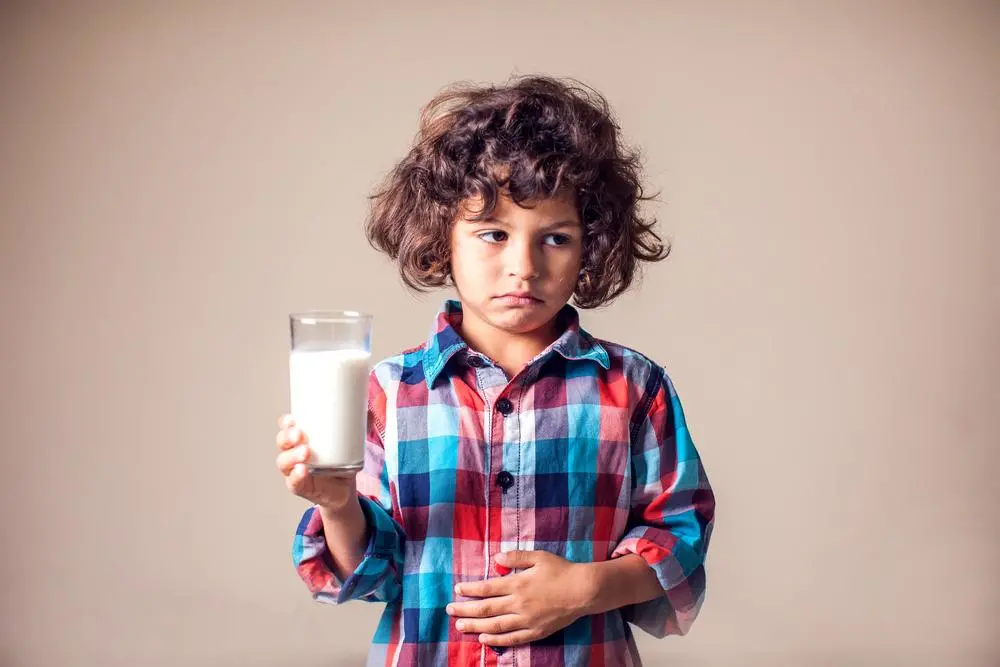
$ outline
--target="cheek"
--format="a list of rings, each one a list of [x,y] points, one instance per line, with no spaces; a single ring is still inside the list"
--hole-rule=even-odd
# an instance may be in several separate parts
[[[464,271],[469,262],[469,254],[471,249],[466,241],[461,238],[453,238],[451,245],[451,260],[453,271],[457,273]]]
[[[453,240],[452,249],[452,274],[458,278],[464,278],[468,282],[476,282],[488,277],[494,272],[497,263],[495,247],[484,243],[477,239],[460,239]]]
[[[558,277],[558,282],[561,284],[575,285],[582,267],[581,256],[579,251],[571,253],[567,253],[559,258],[552,266],[553,271]]]

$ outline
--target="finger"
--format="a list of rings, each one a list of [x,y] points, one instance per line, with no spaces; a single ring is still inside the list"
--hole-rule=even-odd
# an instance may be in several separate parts
[[[456,621],[456,630],[465,633],[500,635],[527,628],[526,618],[515,614],[506,614],[501,616],[479,619],[460,619]]]
[[[278,454],[276,461],[277,467],[282,474],[287,476],[291,473],[294,466],[298,464],[303,464],[308,461],[311,453],[307,445],[301,445],[285,450]]]
[[[290,491],[297,493],[301,488],[309,474],[306,464],[300,463],[295,465],[286,477],[286,484]]]
[[[451,616],[470,618],[483,618],[503,615],[511,612],[511,605],[514,596],[501,596],[481,600],[449,603],[446,607],[446,612]]]
[[[286,414],[279,417],[278,424],[280,429],[285,430],[295,425],[295,420],[293,416],[289,414]]]
[[[480,643],[491,646],[502,647],[512,647],[527,644],[542,638],[538,632],[532,629],[520,629],[503,634],[491,633],[480,634],[479,639]]]
[[[295,446],[299,444],[308,442],[308,438],[305,433],[298,428],[293,426],[291,428],[279,431],[276,437],[277,445],[279,449],[287,449]]]
[[[512,577],[503,577],[477,581],[465,582],[456,585],[455,590],[456,595],[471,597],[484,598],[501,596],[509,594],[513,589],[511,582]]]
[[[495,560],[497,564],[497,571],[503,574],[509,573],[513,569],[526,569],[536,565],[542,557],[540,554],[544,552],[521,550],[514,550],[506,552],[496,553]]]

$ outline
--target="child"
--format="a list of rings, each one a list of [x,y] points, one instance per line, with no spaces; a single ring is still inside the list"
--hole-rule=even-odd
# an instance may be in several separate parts
[[[404,281],[416,290],[453,284],[460,300],[445,302],[426,343],[379,363],[371,373],[365,465],[355,478],[308,475],[308,438],[287,415],[280,423],[277,464],[292,492],[312,502],[299,524],[293,550],[295,565],[315,599],[335,604],[358,598],[387,604],[369,651],[368,665],[640,665],[629,622],[656,636],[686,633],[698,613],[705,591],[704,562],[713,524],[714,496],[688,431],[674,387],[661,367],[636,351],[594,338],[582,329],[570,299],[584,309],[606,304],[630,286],[639,261],[660,261],[668,251],[636,207],[643,200],[637,155],[625,149],[604,98],[579,83],[529,76],[500,87],[455,87],[435,98],[424,111],[416,143],[375,196],[366,231],[372,244],[397,261]]]

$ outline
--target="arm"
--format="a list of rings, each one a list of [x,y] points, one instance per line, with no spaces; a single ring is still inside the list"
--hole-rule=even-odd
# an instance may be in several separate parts
[[[613,552],[611,563],[628,557],[631,563],[615,565],[603,564],[596,578],[601,590],[595,599],[605,605],[625,599],[632,593],[634,598],[622,608],[626,619],[655,636],[687,633],[698,614],[705,595],[705,559],[714,522],[715,498],[698,454],[688,431],[682,407],[671,382],[661,368],[655,367],[646,386],[646,396],[633,424],[631,460],[633,479],[629,528]],[[630,585],[638,587],[632,591],[614,591],[615,586]],[[644,562],[648,573],[639,574],[637,558]],[[659,589],[653,588],[648,574],[655,576]],[[655,593],[647,600],[638,599]]]
[[[340,580],[346,579],[362,563],[368,542],[368,525],[359,500],[353,496],[343,509],[330,508],[323,506],[316,506],[321,518],[324,536],[332,567],[332,573]]]
[[[635,554],[628,554],[608,561],[583,564],[589,571],[583,613],[589,615],[602,613],[631,605],[649,601],[662,596],[664,592],[655,573],[643,558]]]
[[[396,600],[400,595],[405,534],[394,516],[395,503],[388,479],[383,438],[386,398],[374,372],[370,376],[368,422],[364,466],[356,476],[357,491],[340,510],[315,505],[306,510],[298,527],[293,547],[293,563],[315,599],[324,602],[341,603],[351,599],[388,602]]]

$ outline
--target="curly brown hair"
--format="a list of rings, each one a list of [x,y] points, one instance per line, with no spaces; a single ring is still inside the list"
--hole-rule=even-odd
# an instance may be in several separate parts
[[[370,245],[397,260],[403,281],[415,291],[447,285],[450,277],[450,230],[465,200],[480,196],[484,205],[475,219],[486,219],[493,213],[499,196],[507,196],[520,205],[555,196],[571,196],[576,205],[583,228],[582,268],[573,299],[581,308],[593,308],[608,303],[631,286],[640,261],[662,261],[670,249],[653,229],[657,221],[640,216],[639,203],[653,198],[642,194],[639,152],[622,144],[619,127],[603,95],[574,79],[529,76],[516,78],[501,86],[453,85],[439,94],[422,110],[418,134],[409,153],[390,171],[383,186],[371,196],[371,208],[365,227]]]

